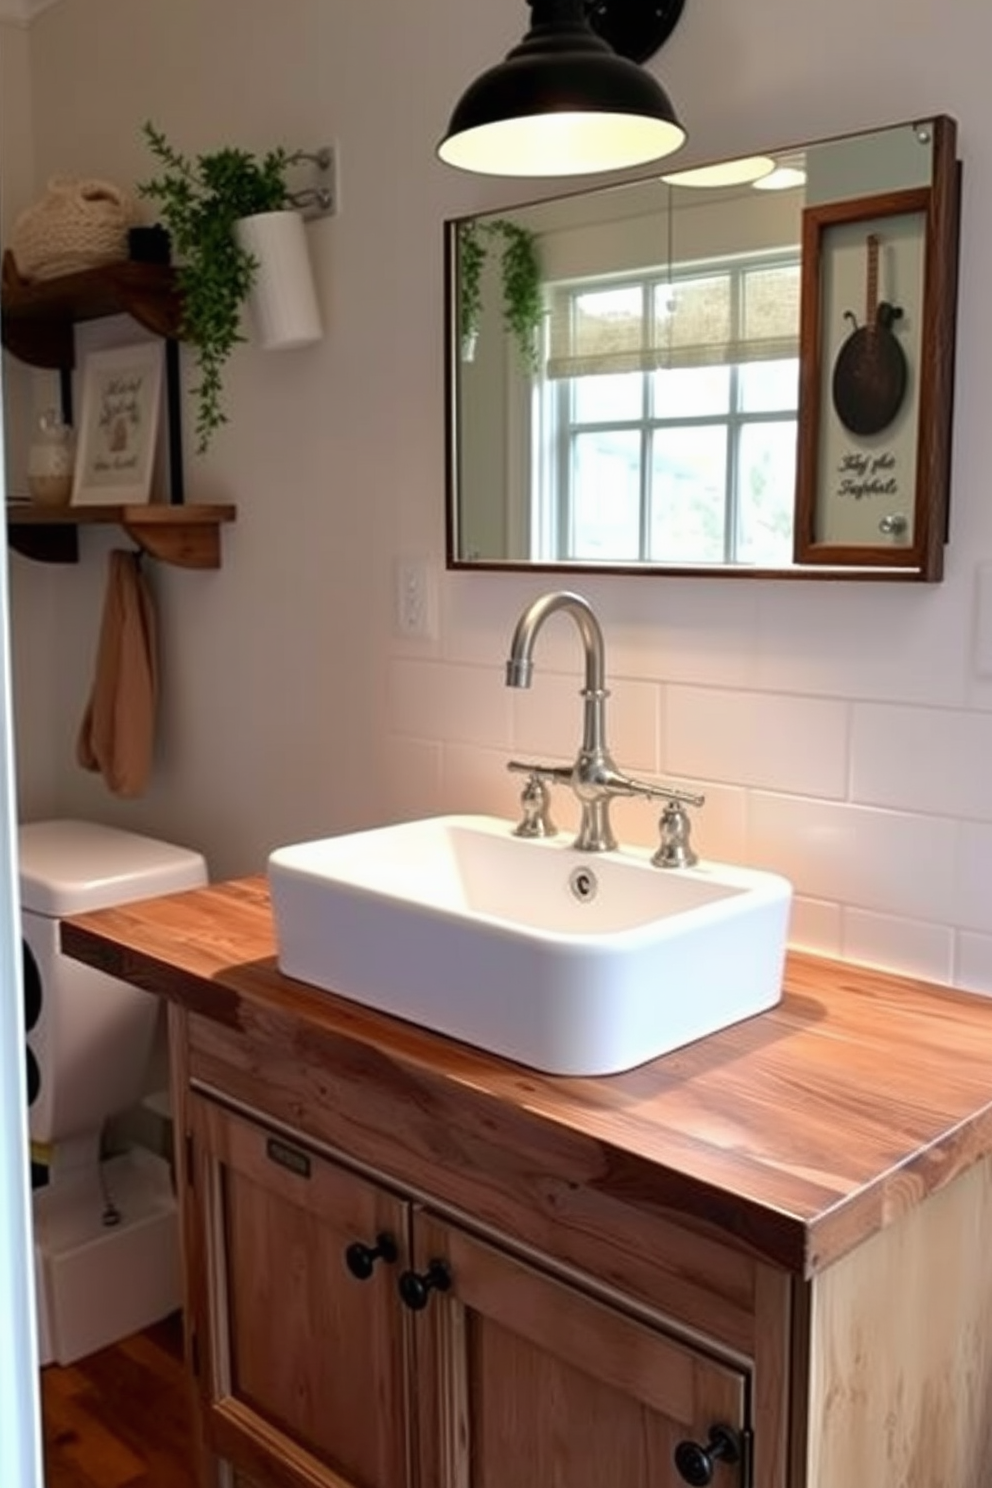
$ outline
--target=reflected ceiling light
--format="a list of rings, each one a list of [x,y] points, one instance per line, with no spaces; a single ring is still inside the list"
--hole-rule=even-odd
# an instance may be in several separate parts
[[[769,156],[752,156],[739,158],[688,169],[680,172],[663,175],[661,179],[665,183],[674,186],[697,188],[713,188],[755,183],[774,172],[776,162]]]
[[[457,104],[437,153],[445,163],[476,173],[515,176],[562,176],[621,169],[660,159],[680,147],[686,136],[667,94],[655,78],[627,56],[621,56],[597,34],[587,17],[586,0],[528,0],[532,10],[531,27],[521,43],[470,85]],[[647,21],[657,23],[661,13],[674,7],[642,1]],[[611,6],[600,0],[593,11],[610,12]],[[683,5],[674,6],[676,19]]]
[[[772,173],[753,183],[755,189],[774,191],[792,189],[804,186],[806,182],[806,171],[798,166],[783,165],[776,168]]]

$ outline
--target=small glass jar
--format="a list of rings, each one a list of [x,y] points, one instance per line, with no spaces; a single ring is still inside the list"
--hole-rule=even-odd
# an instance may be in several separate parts
[[[74,441],[72,428],[63,422],[54,410],[46,410],[39,418],[28,452],[27,467],[27,484],[32,501],[44,505],[63,505],[69,501],[72,493],[74,464]]]

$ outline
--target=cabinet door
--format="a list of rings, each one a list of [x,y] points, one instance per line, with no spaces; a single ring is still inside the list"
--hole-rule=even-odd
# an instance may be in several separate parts
[[[409,1207],[381,1188],[268,1129],[194,1094],[188,1104],[192,1144],[191,1288],[204,1436],[208,1448],[254,1483],[298,1488],[406,1488],[408,1474],[407,1321],[396,1297],[396,1273],[408,1255]],[[374,1251],[377,1236],[389,1236],[396,1248],[394,1260],[366,1257],[367,1278],[358,1280],[344,1262],[347,1248],[357,1242]]]
[[[684,1440],[705,1445],[714,1424],[744,1435],[747,1401],[747,1373],[717,1361],[649,1325],[420,1212],[414,1219],[414,1246],[419,1274],[428,1275],[433,1262],[441,1261],[451,1278],[448,1291],[432,1289],[413,1329],[417,1368],[421,1482],[433,1488],[663,1488],[683,1482],[674,1464],[675,1447]],[[746,1480],[746,1464],[712,1460],[713,1488],[735,1488]]]

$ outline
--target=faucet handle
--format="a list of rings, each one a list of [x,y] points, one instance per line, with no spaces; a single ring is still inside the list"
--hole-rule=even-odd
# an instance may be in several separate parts
[[[691,844],[691,821],[685,806],[702,806],[705,802],[705,796],[660,785],[654,785],[628,777],[617,775],[617,790],[634,795],[665,800],[666,804],[659,819],[660,845],[651,860],[656,867],[677,868],[693,866],[699,859]]]
[[[511,772],[524,773],[528,778],[521,792],[520,800],[522,818],[513,831],[515,836],[531,839],[544,838],[556,835],[558,830],[551,818],[549,781],[570,781],[572,773],[571,767],[510,760],[507,767]]]
[[[537,772],[529,774],[520,796],[522,818],[513,830],[513,835],[529,839],[553,837],[558,830],[552,820],[550,812],[551,802],[550,790],[544,778]]]
[[[651,860],[653,865],[663,868],[679,868],[690,867],[698,862],[698,855],[690,844],[691,820],[681,800],[673,799],[667,802],[659,819],[660,844]]]

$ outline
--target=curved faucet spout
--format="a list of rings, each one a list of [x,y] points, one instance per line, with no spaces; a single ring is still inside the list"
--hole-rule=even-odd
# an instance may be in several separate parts
[[[585,654],[585,693],[603,693],[605,685],[605,647],[601,627],[590,605],[581,595],[568,591],[556,591],[544,595],[532,602],[519,618],[513,636],[505,673],[508,686],[529,688],[533,672],[532,652],[537,635],[548,616],[560,610],[568,611],[579,630]]]
[[[547,618],[560,610],[570,614],[578,629],[583,647],[585,663],[585,684],[583,690],[583,734],[581,747],[572,771],[571,785],[582,806],[582,822],[575,846],[590,851],[610,850],[617,845],[609,820],[609,801],[619,779],[605,740],[605,647],[601,627],[589,603],[581,596],[569,591],[554,591],[538,598],[527,607],[517,622],[506,667],[506,683],[513,687],[530,687],[533,670],[532,652],[537,635]]]

